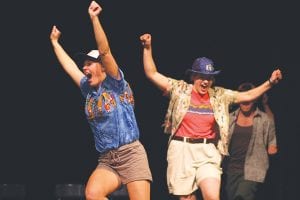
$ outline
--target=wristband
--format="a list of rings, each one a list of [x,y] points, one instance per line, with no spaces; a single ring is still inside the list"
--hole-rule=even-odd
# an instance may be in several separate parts
[[[272,79],[268,79],[269,84],[272,86],[276,85],[274,84],[276,83],[270,80]]]

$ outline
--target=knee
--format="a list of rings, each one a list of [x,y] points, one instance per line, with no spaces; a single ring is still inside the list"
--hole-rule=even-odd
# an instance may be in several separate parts
[[[88,187],[85,190],[85,194],[86,200],[105,200],[107,199],[104,194],[105,193],[101,192],[102,191],[98,189],[100,188]]]
[[[196,200],[196,195],[195,194],[191,194],[189,195],[181,195],[179,196],[179,200]]]
[[[203,195],[204,199],[209,200],[220,200],[220,195],[217,193],[205,193],[207,194]]]
[[[206,198],[208,200],[220,200],[220,197],[217,195],[211,195]]]

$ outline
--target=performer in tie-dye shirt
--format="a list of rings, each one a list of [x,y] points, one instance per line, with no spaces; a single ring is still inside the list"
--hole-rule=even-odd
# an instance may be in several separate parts
[[[139,131],[134,112],[134,100],[132,91],[130,87],[112,54],[105,34],[98,17],[102,9],[95,1],[92,1],[88,10],[93,27],[98,49],[90,51],[88,54],[79,53],[77,62],[82,61],[83,67],[81,71],[76,64],[68,55],[64,50],[58,41],[61,34],[57,27],[53,26],[50,38],[56,55],[63,68],[81,90],[82,94],[86,98],[85,107],[85,113],[93,133],[95,141],[95,146],[99,154],[99,164],[90,176],[86,185],[85,196],[87,200],[106,199],[107,196],[119,188],[122,183],[126,185],[130,199],[146,200],[150,200],[150,184],[152,177],[148,162],[147,155],[143,146],[139,140]]]

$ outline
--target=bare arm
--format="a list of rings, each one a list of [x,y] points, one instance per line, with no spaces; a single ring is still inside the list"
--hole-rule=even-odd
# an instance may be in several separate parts
[[[149,34],[143,34],[140,38],[141,41],[143,46],[143,60],[144,70],[147,78],[157,86],[160,90],[165,91],[168,89],[169,85],[167,77],[158,72],[155,64],[153,58],[152,54],[151,35]]]
[[[279,69],[275,69],[277,70],[274,70],[269,80],[266,81],[260,85],[250,90],[243,92],[239,92],[236,99],[235,103],[239,103],[243,102],[250,101],[257,99],[260,96],[267,91],[272,88],[272,86],[276,84],[282,79],[282,75],[280,70]]]
[[[80,81],[84,76],[83,72],[79,69],[77,65],[72,59],[65,51],[58,41],[61,35],[61,33],[56,26],[53,26],[50,36],[50,40],[52,44],[54,52],[55,52],[56,56],[62,67],[66,72],[73,80],[76,84],[78,86],[80,85]]]
[[[106,73],[114,77],[119,78],[119,73],[118,66],[111,52],[107,37],[99,20],[98,16],[102,10],[102,9],[99,4],[94,1],[92,1],[89,7],[88,11],[93,27],[98,50],[101,57],[102,64],[106,71]]]

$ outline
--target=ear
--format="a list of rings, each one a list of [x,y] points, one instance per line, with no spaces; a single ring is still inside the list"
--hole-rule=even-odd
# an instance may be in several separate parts
[[[101,72],[105,72],[106,70],[101,63],[100,66]]]
[[[216,81],[214,76],[212,79],[212,86],[214,86]]]
[[[195,77],[196,76],[192,73],[190,76],[190,80],[193,84],[194,83]]]

